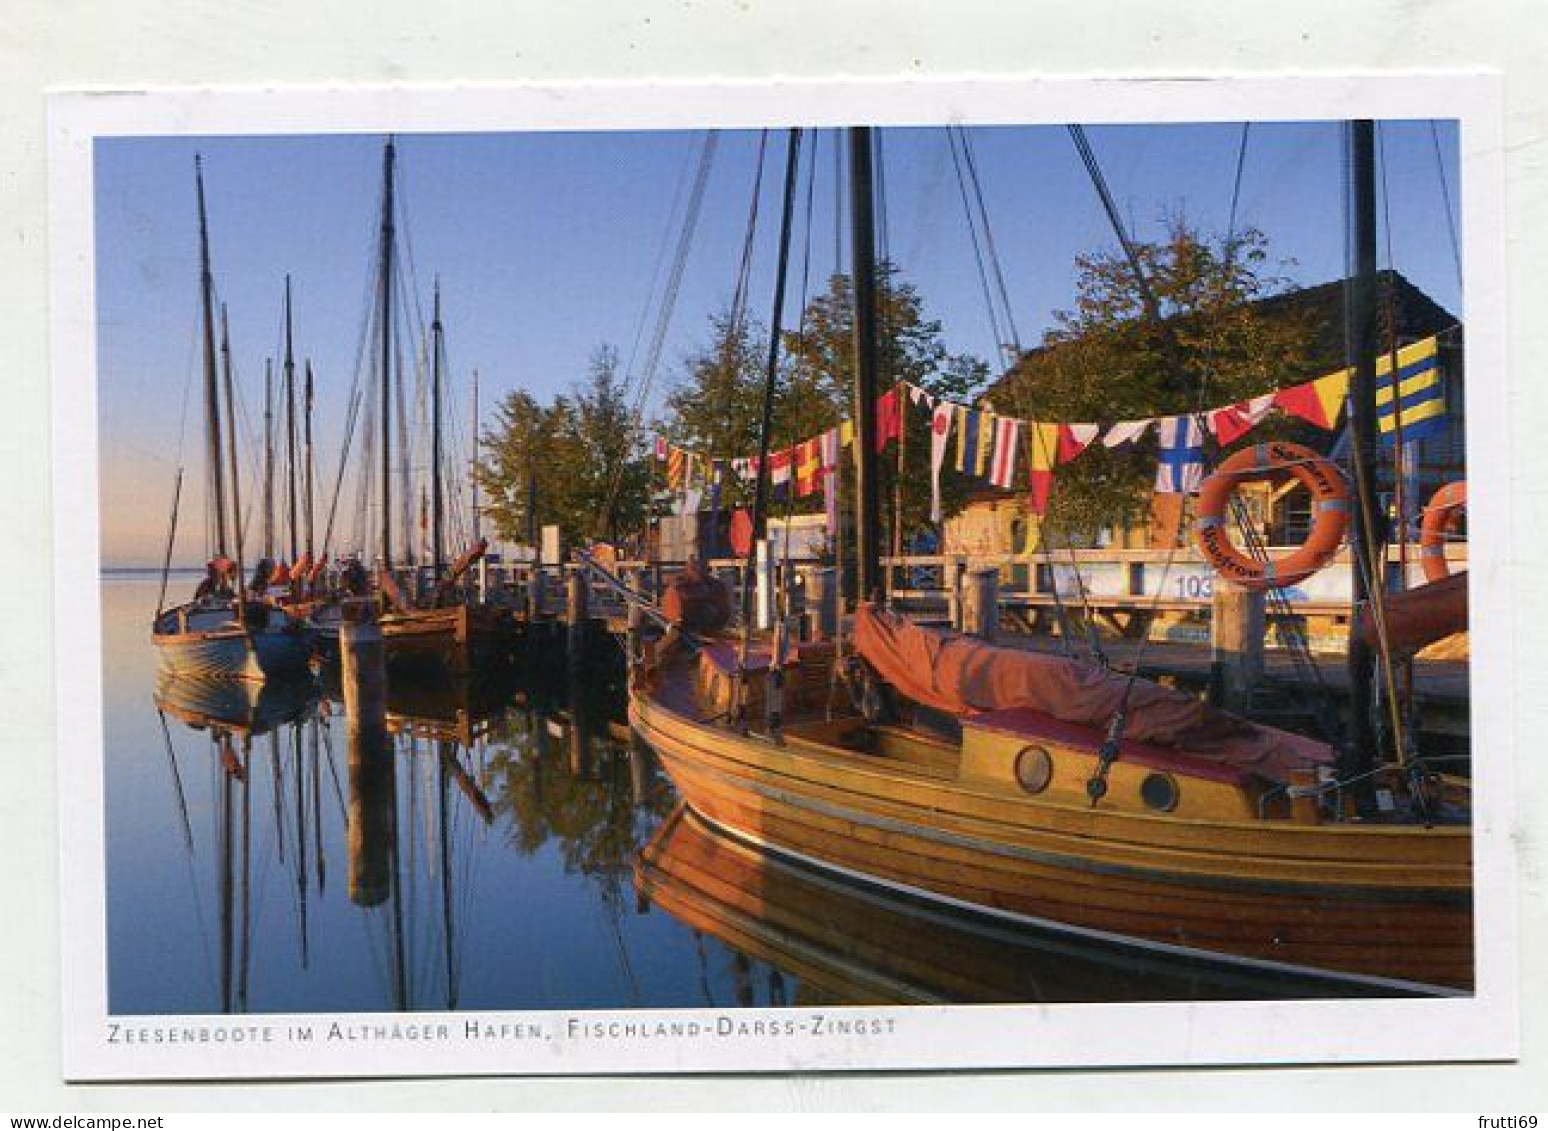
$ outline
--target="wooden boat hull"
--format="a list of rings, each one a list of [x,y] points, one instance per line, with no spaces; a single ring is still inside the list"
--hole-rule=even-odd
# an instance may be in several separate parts
[[[230,623],[217,627],[153,632],[161,672],[184,680],[236,679],[259,681],[305,673],[312,651],[311,635],[299,624],[290,622],[281,627],[247,628]],[[164,615],[164,627],[173,627],[165,618],[174,615],[174,611]]]
[[[684,805],[675,810],[641,853],[634,872],[635,889],[648,901],[689,926],[798,979],[796,1004],[889,1005],[920,1004],[1351,997],[1379,992],[1371,984],[1323,974],[1297,975],[1138,953],[1131,947],[1062,932],[1025,928],[988,916],[944,907],[872,885],[851,883],[717,831]]]
[[[302,718],[317,699],[320,690],[310,676],[261,682],[223,678],[203,679],[163,675],[158,681],[154,699],[158,709],[194,729],[220,729],[257,736]]]
[[[940,768],[903,768],[887,760],[790,738],[782,745],[697,719],[690,672],[678,668],[631,692],[631,724],[653,748],[687,804],[712,823],[745,839],[821,867],[912,894],[1038,926],[1128,942],[1143,949],[1302,970],[1333,971],[1374,980],[1467,990],[1473,978],[1470,842],[1466,829],[1430,830],[1338,824],[1307,828],[1282,822],[1184,820],[1044,803],[960,780]]]

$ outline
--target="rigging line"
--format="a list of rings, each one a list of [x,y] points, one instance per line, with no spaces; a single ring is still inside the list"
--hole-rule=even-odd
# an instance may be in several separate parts
[[[754,181],[737,278],[732,301],[732,333],[728,340],[735,341],[740,332],[744,319],[756,231],[757,229],[768,138],[768,129],[760,132]]]
[[[680,292],[682,281],[702,211],[702,206],[719,141],[719,130],[707,130],[705,135],[683,217],[670,272],[663,293],[630,418],[630,425],[616,465],[613,470],[605,505],[596,522],[598,528],[615,507],[629,453],[636,440],[659,366],[661,355]]]
[[[1439,139],[1437,124],[1433,118],[1428,123],[1447,223],[1448,232],[1459,288],[1463,283],[1463,266],[1458,229]]]
[[[947,135],[979,280],[996,347],[1002,366],[1007,352],[1006,337],[1000,326],[985,264],[986,247],[992,248],[987,217],[981,192],[977,194],[980,208],[976,215],[968,192],[965,171],[966,138],[959,129],[947,126]],[[1060,627],[1060,645],[1066,655],[1074,657],[1069,618],[1057,582],[1049,539],[1041,536],[1041,528],[1047,521],[1046,516],[1039,516],[1039,547],[1048,568],[1055,605],[1055,615]],[[1037,453],[1047,456],[1041,432],[1029,427],[1023,434],[1023,447],[1030,477],[1037,464]],[[1072,546],[1071,555],[1078,590],[1090,624],[1094,624],[1093,613],[1079,567],[1074,561]],[[1101,663],[1107,665],[1098,640],[1093,635],[1090,641],[1093,651]],[[977,226],[985,228],[985,246],[980,247]],[[1021,352],[1018,338],[1012,342],[1018,360]],[[1003,285],[1003,275],[996,262],[994,270]],[[959,141],[965,153],[959,157]],[[1070,540],[1060,537],[1067,545]],[[1047,462],[1052,467],[1051,457]]]
[[[636,363],[650,317],[651,310],[657,299],[658,287],[662,282],[675,222],[685,207],[685,198],[691,182],[690,173],[695,167],[694,160],[683,161],[672,195],[672,202],[667,222],[662,229],[654,258],[654,264],[644,303],[641,308],[629,354],[624,369],[624,387],[626,391],[636,378]],[[697,164],[703,165],[702,151]],[[705,133],[712,136],[716,131],[710,130]]]
[[[957,135],[953,127],[948,126],[946,131],[956,175],[957,183],[967,225],[980,287],[990,323],[996,356],[1003,362],[1006,349],[1006,340],[1001,328],[990,287],[979,238],[967,189],[963,163],[958,151]]]
[[[1227,281],[1229,281],[1234,271],[1236,251],[1236,230],[1239,204],[1251,122],[1243,122],[1237,153],[1235,173],[1228,217],[1227,238],[1224,253]]]
[[[956,131],[981,220],[989,262],[995,278],[1011,345],[1018,361],[1022,350],[1020,337],[1015,323],[1007,286],[991,228],[976,160],[973,154],[969,135],[964,127],[957,125]]]

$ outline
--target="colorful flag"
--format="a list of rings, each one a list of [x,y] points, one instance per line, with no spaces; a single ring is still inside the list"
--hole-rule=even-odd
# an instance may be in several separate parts
[[[838,426],[828,430],[819,437],[821,470],[825,478],[837,470],[841,452],[841,430]]]
[[[682,449],[671,446],[668,453],[667,464],[667,482],[670,490],[675,491],[683,487],[687,453]]]
[[[1275,394],[1270,393],[1210,411],[1207,415],[1208,427],[1222,446],[1228,446],[1244,436],[1260,423],[1275,403]]]
[[[1156,422],[1153,418],[1120,422],[1112,425],[1102,437],[1102,442],[1108,449],[1120,449],[1140,441]]]
[[[1004,489],[1011,489],[1015,473],[1019,447],[1021,421],[1006,417],[994,417],[993,455],[990,466],[990,481],[994,486]]]
[[[1029,451],[1029,477],[1031,510],[1034,515],[1041,516],[1046,514],[1053,478],[1053,470],[1059,461],[1059,445],[1062,426],[1056,423],[1044,423],[1028,422],[1027,426],[1027,443]]]
[[[657,461],[665,462],[668,458],[669,446],[665,438],[660,436],[656,436],[654,444],[654,456]]]
[[[900,386],[896,386],[876,400],[876,426],[875,449],[880,454],[889,442],[901,436],[903,403],[899,393]]]
[[[788,489],[794,457],[794,449],[786,449],[779,451],[771,452],[769,456],[769,467],[770,481],[776,497],[780,497]]]
[[[1095,439],[1100,430],[1100,425],[1092,423],[1061,424],[1058,445],[1057,462],[1061,464],[1073,459],[1083,452]]]
[[[980,477],[986,475],[988,464],[988,450],[991,437],[989,414],[958,406],[956,468],[959,472]]]
[[[796,492],[798,496],[805,497],[815,493],[820,484],[821,472],[821,456],[819,440],[814,438],[803,442],[795,447],[795,468]]]
[[[948,437],[952,426],[954,414],[953,406],[943,401],[937,404],[932,413],[931,424],[931,456],[932,474],[931,521],[937,523],[941,522],[940,476],[945,457]]]
[[[1158,421],[1160,445],[1160,460],[1157,471],[1155,489],[1157,493],[1193,493],[1202,479],[1203,467],[1202,429],[1197,419],[1190,414],[1162,418]]]
[[[1376,369],[1376,419],[1382,438],[1394,438],[1400,423],[1404,443],[1438,433],[1445,425],[1446,407],[1439,363],[1437,338],[1432,337],[1397,350],[1397,396],[1394,396],[1391,353],[1378,357]]]
[[[841,446],[847,448],[852,447],[854,440],[854,425],[853,421],[847,419],[841,422],[840,429],[840,440]]]
[[[1324,429],[1331,429],[1336,426],[1347,398],[1351,370],[1345,369],[1312,381],[1281,390],[1273,396],[1273,404],[1290,414]]]

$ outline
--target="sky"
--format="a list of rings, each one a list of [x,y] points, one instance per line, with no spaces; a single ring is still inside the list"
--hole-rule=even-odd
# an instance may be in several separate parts
[[[379,224],[382,137],[337,135],[99,138],[94,163],[102,552],[105,568],[160,564],[177,468],[186,467],[176,561],[193,564],[203,556],[199,308],[194,155],[202,154],[216,289],[229,309],[233,360],[249,429],[260,428],[265,359],[280,355],[284,277],[292,276],[296,358],[311,359],[316,375],[320,479],[330,482],[367,311]],[[427,324],[432,280],[440,279],[454,414],[463,429],[471,412],[471,370],[479,370],[484,425],[497,398],[518,388],[545,400],[583,378],[598,346],[613,345],[636,374],[642,369],[703,134],[694,130],[410,135],[397,137],[402,239]],[[1118,243],[1064,126],[968,128],[994,242],[1020,339],[1030,345],[1075,298],[1075,258]],[[952,349],[993,360],[997,352],[946,132],[941,128],[886,129],[881,143],[886,248]],[[1337,122],[1253,123],[1247,130],[1235,225],[1263,230],[1279,272],[1305,286],[1345,275],[1343,127]],[[1123,219],[1136,239],[1156,239],[1177,214],[1210,234],[1228,231],[1242,124],[1089,126],[1087,133]],[[1379,255],[1460,319],[1458,137],[1454,122],[1382,122]],[[657,402],[733,295],[755,177],[759,132],[722,132],[653,388]],[[821,280],[847,252],[847,229],[836,229],[835,131],[817,134],[810,229],[811,278]],[[749,311],[766,325],[771,310],[784,134],[770,133],[751,276]],[[799,270],[792,277],[787,326],[798,310]]]

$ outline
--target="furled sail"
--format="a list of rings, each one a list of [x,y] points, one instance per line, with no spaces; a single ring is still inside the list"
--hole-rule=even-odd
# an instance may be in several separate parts
[[[1127,711],[1126,738],[1212,761],[1234,765],[1283,781],[1290,770],[1332,763],[1333,748],[1315,740],[1264,726],[1213,708],[1194,696],[1136,678],[1125,699],[1128,676],[1062,657],[993,646],[958,634],[920,626],[870,604],[856,611],[855,636],[858,652],[885,682],[913,701],[962,718],[1016,708],[1037,710],[1061,721],[1104,731],[1121,706]]]

